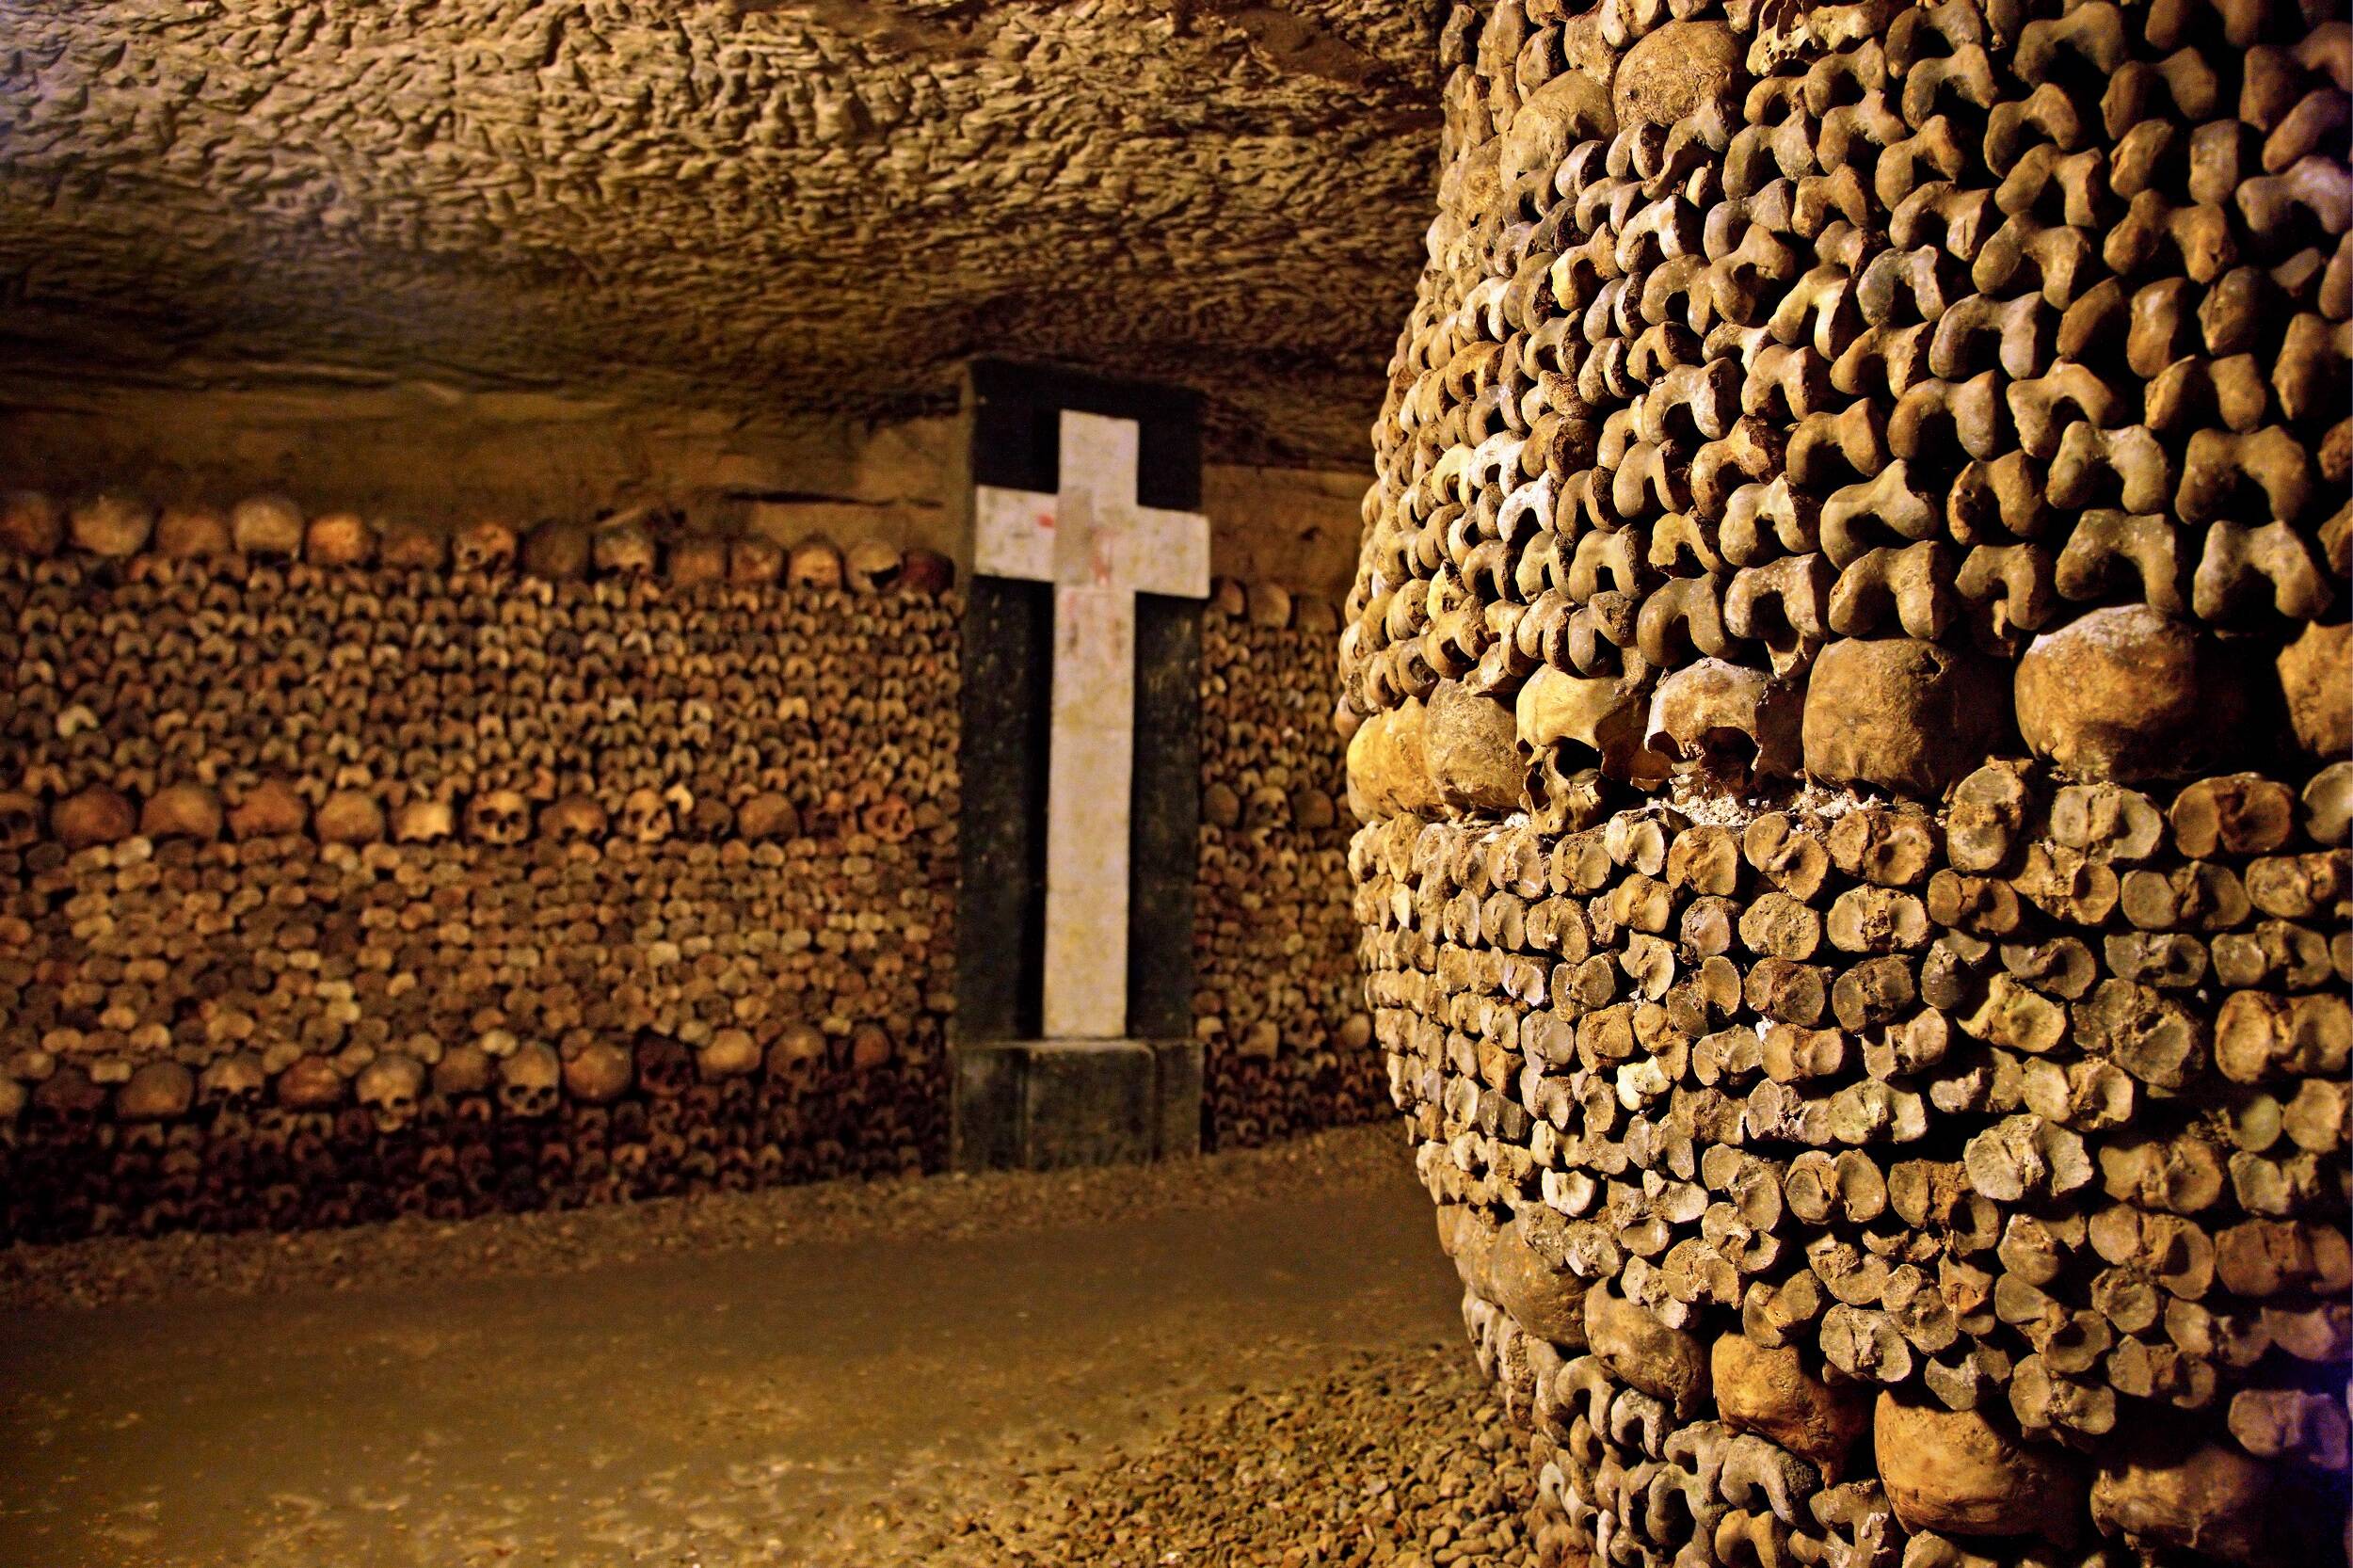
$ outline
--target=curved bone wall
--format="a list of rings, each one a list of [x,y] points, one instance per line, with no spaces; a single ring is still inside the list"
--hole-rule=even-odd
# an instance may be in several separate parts
[[[2298,1564],[2344,1560],[2347,1434],[2348,812],[2353,812],[2353,696],[2346,619],[2353,184],[2345,161],[2353,31],[2332,9],[2258,1],[1817,7],[1506,0],[1456,9],[1443,38],[1447,132],[1428,267],[1393,365],[1341,660],[1361,951],[1394,1100],[1408,1115],[1480,1356],[1531,1434],[1553,1548],[1617,1565]]]

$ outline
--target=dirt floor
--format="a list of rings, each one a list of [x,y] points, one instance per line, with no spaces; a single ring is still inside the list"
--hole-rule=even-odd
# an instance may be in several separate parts
[[[1152,1170],[842,1186],[598,1211],[308,1236],[189,1239],[0,1253],[0,1568],[120,1565],[825,1564],[1521,1564],[1529,1478],[1468,1358],[1452,1277],[1394,1130],[1385,1126]]]

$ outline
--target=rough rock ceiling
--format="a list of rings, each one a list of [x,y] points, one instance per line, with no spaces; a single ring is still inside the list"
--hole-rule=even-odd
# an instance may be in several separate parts
[[[561,386],[669,400],[881,416],[938,405],[962,357],[1007,352],[1176,378],[1210,394],[1213,445],[1228,457],[1358,462],[1417,270],[1436,142],[1433,0],[1289,0],[1285,8],[1212,0],[740,0],[734,5],[618,0],[0,0],[0,353],[38,372],[210,384],[402,376],[478,388]]]

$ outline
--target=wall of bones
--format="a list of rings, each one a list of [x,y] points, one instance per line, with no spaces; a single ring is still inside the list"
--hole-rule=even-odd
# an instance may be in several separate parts
[[[1393,365],[1341,650],[1357,923],[1392,1098],[1409,1115],[1480,1360],[1530,1433],[1551,1548],[1615,1565],[1823,1563],[1856,1568],[2342,1562],[2345,1550],[2347,1300],[2348,818],[2353,808],[2353,690],[2346,625],[2353,183],[2345,162],[2353,31],[2333,8],[2265,0],[1968,0],[1767,8],[1738,0],[1499,0],[1457,8],[1446,31],[1443,169],[1424,281]]]
[[[1244,588],[1228,579],[1205,614],[1203,653],[1201,850],[1195,894],[1196,1023],[1205,1045],[1205,1097],[1221,1143],[1249,1143],[1382,1115],[1387,1098],[1355,960],[1356,935],[1347,895],[1350,825],[1339,799],[1346,760],[1333,724],[1332,639],[1339,626],[1332,604],[1262,581]]]
[[[0,1237],[336,1224],[402,1213],[456,1214],[939,1166],[947,1139],[945,1042],[952,1007],[959,599],[943,558],[874,541],[783,549],[761,538],[659,537],[642,517],[586,526],[385,527],[263,496],[220,512],[101,495],[69,506],[19,491],[0,503],[0,661],[10,680],[0,751]],[[1219,691],[1255,648],[1296,694],[1297,713],[1221,712],[1205,756],[1205,790],[1254,803],[1204,840],[1204,982],[1202,1026],[1219,1084],[1210,1139],[1241,1142],[1369,1113],[1378,1077],[1340,1071],[1334,1042],[1369,1034],[1346,976],[1349,948],[1327,608],[1303,632],[1268,618],[1289,596],[1257,588],[1253,621],[1211,610],[1205,680]],[[1233,969],[1282,950],[1297,977],[1285,988],[1245,988]],[[1279,814],[1256,800],[1269,781],[1287,791]]]

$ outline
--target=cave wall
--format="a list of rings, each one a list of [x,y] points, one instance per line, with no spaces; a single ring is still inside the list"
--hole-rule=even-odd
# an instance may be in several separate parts
[[[378,386],[412,376],[474,394],[594,389],[594,399],[889,420],[953,408],[962,365],[977,353],[1009,354],[1199,388],[1215,444],[1254,462],[1353,464],[1377,399],[1382,344],[1413,283],[1418,196],[1431,166],[1433,0],[1167,6],[1145,0],[880,7],[832,0],[626,0],[553,11],[534,0],[463,0],[399,12],[302,0],[267,9],[9,0],[0,71],[0,256],[12,305],[1,326],[13,376],[172,388]],[[336,503],[290,478],[273,483],[321,505]]]
[[[1396,356],[1341,651],[1358,914],[1379,1041],[1465,1290],[1465,1322],[1540,1466],[1545,1555],[1650,1568],[1796,1561],[1909,1568],[2344,1561],[2353,1262],[2346,1231],[2353,742],[2353,177],[2344,157],[2353,34],[2335,11],[2258,0],[1756,7],[1501,0],[1456,7],[1443,47],[1448,126],[1426,272]]]

